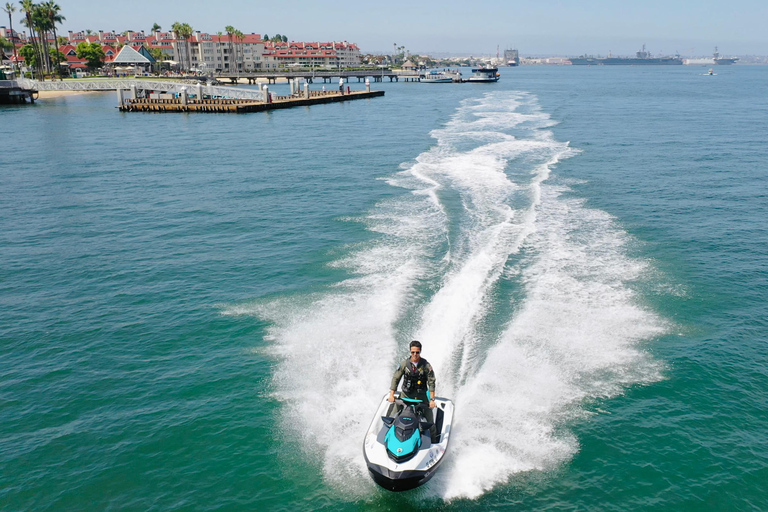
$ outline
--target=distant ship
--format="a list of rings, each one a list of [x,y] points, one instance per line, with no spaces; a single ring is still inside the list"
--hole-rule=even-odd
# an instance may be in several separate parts
[[[512,67],[520,65],[519,53],[517,49],[506,49],[504,52],[504,58],[508,66]]]
[[[733,57],[721,57],[716,46],[713,56],[714,62],[717,65],[731,65],[740,59]]]
[[[607,57],[603,58],[587,57],[569,58],[572,65],[683,65],[683,60],[679,56],[657,57],[652,57],[650,53],[646,51],[645,44],[642,49],[636,53],[636,58],[626,57]]]

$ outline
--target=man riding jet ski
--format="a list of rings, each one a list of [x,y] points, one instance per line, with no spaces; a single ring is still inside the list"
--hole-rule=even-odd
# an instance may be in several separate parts
[[[375,482],[390,491],[402,491],[418,487],[430,479],[443,459],[449,439],[454,408],[451,400],[434,396],[435,378],[431,365],[421,357],[421,342],[411,341],[411,357],[402,362],[393,378],[389,395],[384,397],[370,426],[364,442],[364,454],[368,468]],[[397,395],[396,391],[400,378],[404,378],[402,392]]]

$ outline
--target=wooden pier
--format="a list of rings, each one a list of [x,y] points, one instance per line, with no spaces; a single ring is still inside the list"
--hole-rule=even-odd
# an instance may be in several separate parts
[[[199,99],[186,98],[160,99],[141,98],[124,100],[118,107],[121,112],[192,112],[215,113],[235,113],[258,112],[270,110],[354,100],[383,96],[385,91],[352,91],[341,94],[337,91],[310,91],[309,98],[303,94],[291,96],[273,96],[269,102],[240,99],[207,98]]]

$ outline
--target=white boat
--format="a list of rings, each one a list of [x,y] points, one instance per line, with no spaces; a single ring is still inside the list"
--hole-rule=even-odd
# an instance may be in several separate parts
[[[500,76],[496,67],[481,67],[472,69],[472,75],[468,77],[465,81],[468,82],[496,82],[499,80]]]
[[[421,76],[419,81],[423,83],[453,83],[453,78],[446,73],[442,71],[431,71]]]

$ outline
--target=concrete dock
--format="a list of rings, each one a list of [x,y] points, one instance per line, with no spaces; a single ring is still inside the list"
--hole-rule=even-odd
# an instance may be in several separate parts
[[[127,99],[118,106],[119,110],[123,112],[193,112],[216,113],[235,113],[258,112],[270,110],[339,102],[383,96],[385,91],[352,91],[341,94],[337,91],[310,91],[309,97],[303,95],[289,96],[273,96],[268,102],[243,99],[225,99],[219,98],[211,99],[207,98],[199,99],[188,98],[158,99],[143,98]]]

